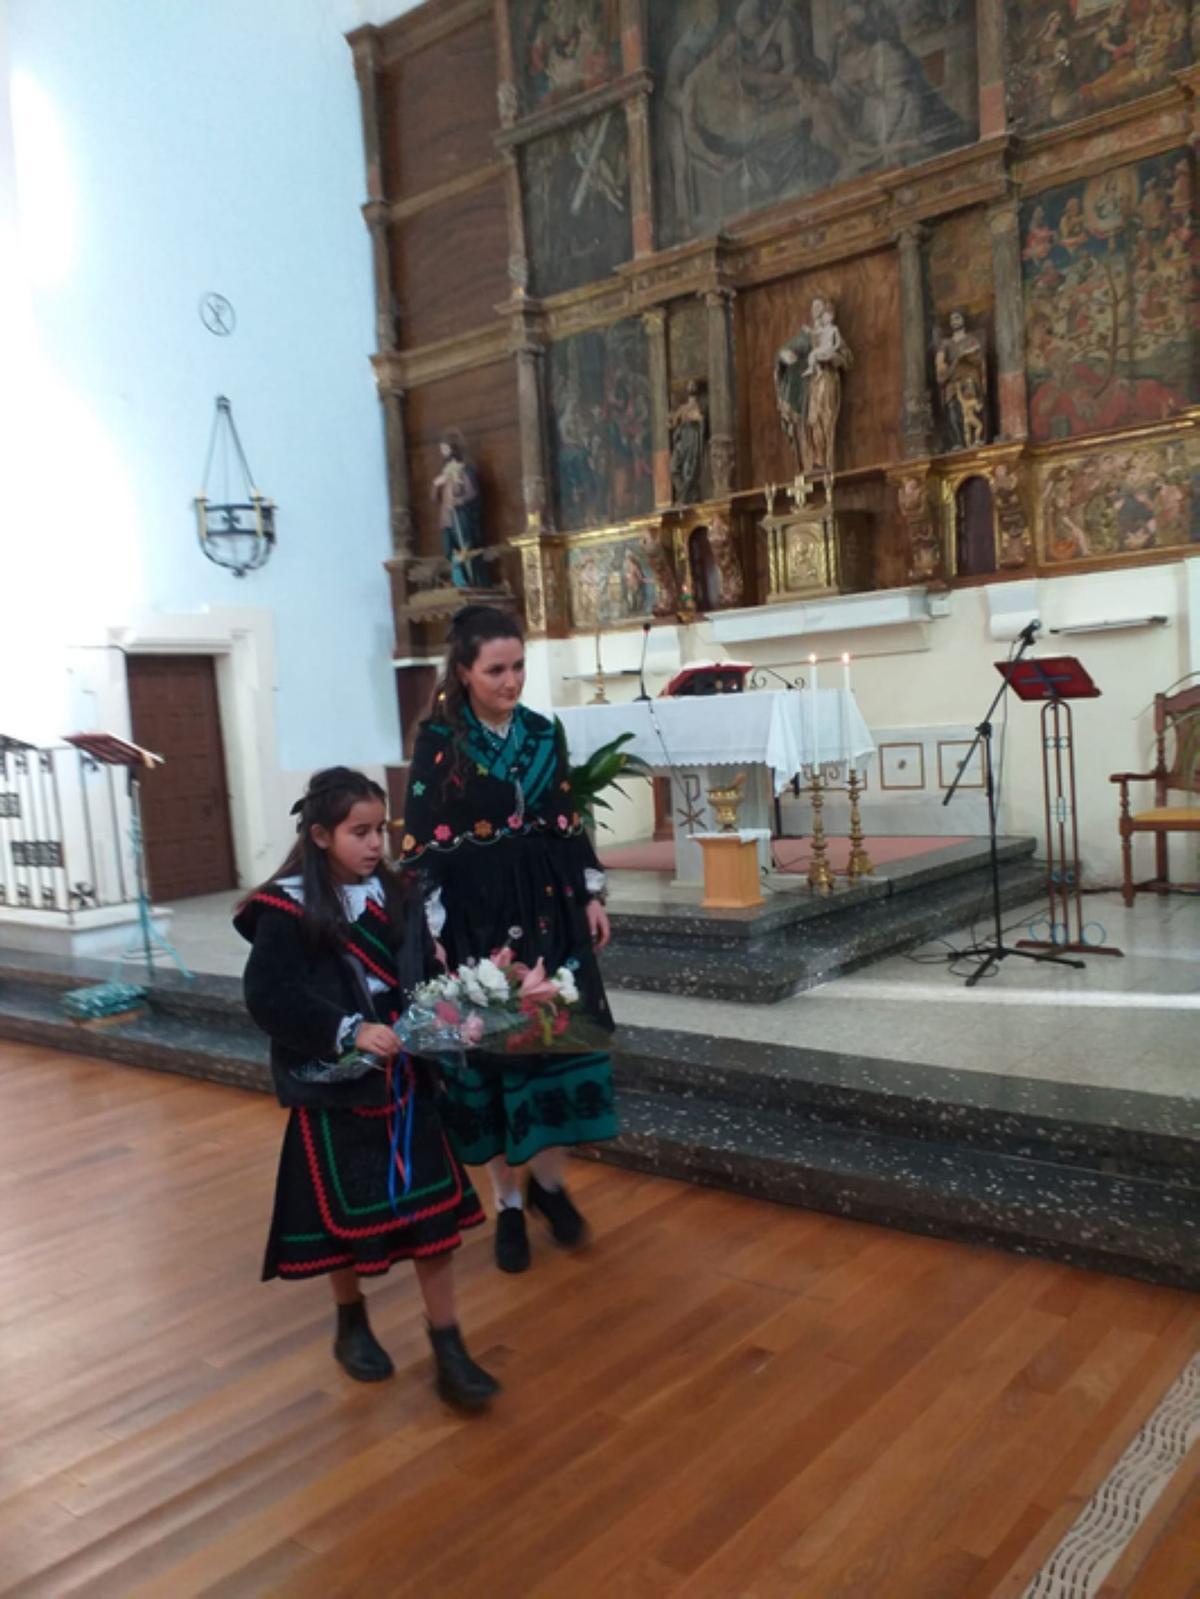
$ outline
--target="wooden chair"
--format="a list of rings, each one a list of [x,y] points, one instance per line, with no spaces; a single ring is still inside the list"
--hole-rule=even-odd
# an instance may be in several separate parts
[[[1191,686],[1176,693],[1155,695],[1154,708],[1156,764],[1151,772],[1113,774],[1109,780],[1120,785],[1120,829],[1123,861],[1123,895],[1126,906],[1132,906],[1136,890],[1147,889],[1161,894],[1169,891],[1168,833],[1200,833],[1200,703],[1200,686]],[[1155,836],[1156,866],[1155,877],[1137,884],[1133,883],[1132,846],[1134,833],[1149,833]],[[1134,781],[1153,781],[1155,785],[1155,808],[1132,814],[1128,786]],[[1188,795],[1190,803],[1170,805],[1168,796],[1172,790]],[[1167,735],[1173,738],[1173,762],[1167,767]]]

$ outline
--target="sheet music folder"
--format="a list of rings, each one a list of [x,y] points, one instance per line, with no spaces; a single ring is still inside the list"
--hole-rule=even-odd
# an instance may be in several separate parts
[[[995,663],[997,669],[1018,697],[1024,701],[1066,700],[1099,697],[1101,692],[1079,660],[1069,655],[1039,658],[1028,658],[1013,662],[1003,661]]]

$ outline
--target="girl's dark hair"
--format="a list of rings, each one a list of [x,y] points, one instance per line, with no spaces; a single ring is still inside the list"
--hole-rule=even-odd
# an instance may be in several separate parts
[[[359,801],[378,801],[386,805],[386,795],[380,785],[360,772],[340,765],[313,773],[305,793],[293,806],[291,814],[297,817],[297,839],[280,866],[260,888],[253,891],[242,904],[280,879],[299,875],[303,887],[304,913],[302,926],[307,940],[313,949],[335,945],[348,924],[342,898],[329,867],[327,851],[314,842],[311,829],[317,824],[332,833]],[[401,906],[407,895],[405,880],[381,863],[379,874],[392,927],[399,936]]]
[[[448,635],[447,652],[430,711],[433,717],[446,723],[456,732],[461,728],[468,699],[467,693],[458,676],[459,668],[470,669],[484,644],[501,639],[513,639],[524,644],[524,630],[515,614],[495,606],[478,604],[463,607],[452,618]]]

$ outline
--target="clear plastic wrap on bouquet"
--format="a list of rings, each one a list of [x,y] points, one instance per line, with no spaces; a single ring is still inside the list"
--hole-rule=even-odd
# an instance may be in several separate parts
[[[609,1033],[581,1010],[572,965],[547,975],[541,959],[531,968],[514,961],[510,950],[500,950],[482,961],[466,963],[454,973],[442,975],[422,984],[404,1013],[391,1025],[406,1053],[448,1062],[473,1050],[513,1056],[588,1052],[607,1048]],[[352,1048],[335,1062],[315,1061],[296,1069],[296,1075],[306,1082],[334,1083],[352,1081],[385,1064],[377,1057]]]

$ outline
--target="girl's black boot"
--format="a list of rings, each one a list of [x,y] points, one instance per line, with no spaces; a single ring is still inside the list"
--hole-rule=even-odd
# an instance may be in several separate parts
[[[454,1324],[445,1328],[428,1327],[428,1332],[436,1364],[436,1380],[438,1393],[447,1402],[468,1410],[482,1410],[501,1389],[501,1384],[472,1360],[466,1349],[458,1325]]]
[[[394,1374],[393,1361],[375,1338],[368,1321],[365,1300],[361,1298],[350,1304],[339,1304],[337,1308],[337,1334],[333,1348],[334,1356],[350,1377],[361,1382],[372,1382],[385,1380]]]

